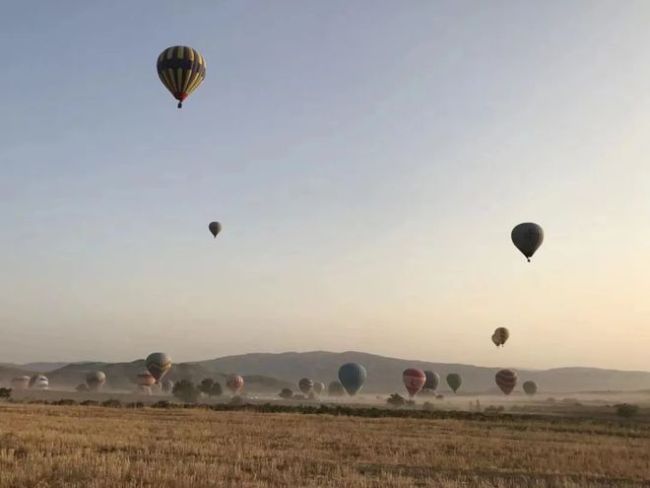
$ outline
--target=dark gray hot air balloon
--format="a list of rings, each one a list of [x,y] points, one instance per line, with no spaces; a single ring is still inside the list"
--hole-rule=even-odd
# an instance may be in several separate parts
[[[511,235],[512,240],[514,244],[527,259],[530,263],[530,259],[541,245],[544,239],[544,233],[542,228],[538,224],[532,223],[521,223],[513,228]]]
[[[350,396],[354,396],[362,387],[367,377],[366,369],[361,365],[357,363],[346,363],[339,368],[338,375],[340,381],[346,391]]]
[[[308,378],[303,378],[299,381],[298,385],[301,392],[306,395],[310,393],[314,386],[314,381]]]
[[[106,375],[101,371],[94,371],[86,374],[86,384],[89,390],[94,391],[100,390],[106,381]]]
[[[433,391],[437,390],[440,380],[440,376],[434,372],[429,370],[425,370],[424,372],[426,376],[426,381],[424,387],[424,389]]]
[[[496,373],[495,380],[497,385],[501,390],[504,394],[509,395],[513,390],[516,385],[517,381],[517,375],[515,371],[508,369],[503,369]]]
[[[523,389],[526,394],[531,396],[536,394],[537,390],[537,384],[533,381],[528,380],[530,381],[525,381],[522,386],[523,386]]]
[[[453,391],[455,394],[457,391],[460,387],[462,383],[462,379],[460,375],[456,373],[451,373],[449,374],[448,374],[446,379],[449,386]]]
[[[209,224],[209,230],[215,239],[221,230],[221,224],[218,222],[214,221]]]
[[[503,327],[498,327],[495,331],[492,336],[492,340],[494,344],[498,347],[503,346],[509,337],[509,332],[507,328]]]

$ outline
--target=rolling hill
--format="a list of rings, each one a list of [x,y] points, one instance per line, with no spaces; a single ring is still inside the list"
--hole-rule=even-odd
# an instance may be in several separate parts
[[[440,391],[449,392],[444,379],[447,374],[453,372],[460,373],[463,379],[461,393],[481,393],[498,392],[494,383],[494,376],[498,368],[400,359],[353,351],[339,353],[320,351],[309,352],[257,353],[229,356],[208,360],[174,364],[167,377],[174,381],[185,378],[197,382],[208,376],[224,384],[227,376],[232,373],[243,374],[249,392],[276,393],[284,387],[296,388],[299,378],[306,377],[326,383],[336,379],[339,366],[346,362],[359,362],[367,368],[368,376],[364,391],[370,393],[385,393],[404,390],[401,380],[402,371],[409,367],[434,370],[442,377]],[[650,390],[650,372],[636,371],[626,371],[581,367],[568,367],[544,370],[518,370],[520,383],[528,379],[536,381],[541,391],[551,393],[564,393],[594,391],[619,391]],[[83,382],[86,374],[91,371],[102,370],[107,374],[107,387],[119,390],[131,390],[135,388],[135,376],[145,369],[144,359],[131,362],[116,363],[96,362],[70,363],[47,373],[52,388],[70,389]],[[33,369],[18,365],[0,365],[0,383],[7,384],[14,375],[33,374]]]

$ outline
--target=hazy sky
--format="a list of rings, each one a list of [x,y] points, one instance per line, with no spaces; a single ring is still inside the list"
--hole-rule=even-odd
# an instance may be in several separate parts
[[[43,360],[132,360],[163,349],[178,361],[257,351],[358,350],[425,360],[539,368],[574,364],[650,370],[650,136],[650,4],[646,1],[516,1],[348,0],[79,2],[7,2],[0,17],[3,72],[0,82],[0,362]],[[178,43],[194,46],[208,61],[207,79],[180,111],[157,78],[154,65],[160,50]],[[531,220],[546,230],[546,241],[530,265],[511,244],[509,232],[516,223]],[[512,330],[507,347],[498,351],[489,340],[495,326]],[[206,228],[209,220],[221,220],[224,230],[215,242]]]

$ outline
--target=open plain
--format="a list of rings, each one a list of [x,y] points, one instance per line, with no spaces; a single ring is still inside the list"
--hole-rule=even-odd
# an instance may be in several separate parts
[[[225,486],[259,487],[292,486],[381,487],[434,486],[524,487],[650,486],[650,424],[643,419],[633,421],[559,416],[477,415],[462,419],[445,417],[444,412],[429,412],[427,418],[365,418],[361,416],[310,415],[301,413],[264,413],[253,411],[215,411],[202,408],[108,408],[96,406],[68,406],[5,404],[0,406],[0,487],[192,487]]]

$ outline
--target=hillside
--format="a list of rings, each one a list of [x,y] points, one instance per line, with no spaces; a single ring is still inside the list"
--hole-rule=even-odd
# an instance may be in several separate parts
[[[368,378],[364,391],[371,393],[383,393],[403,390],[401,375],[403,370],[409,367],[433,370],[442,376],[441,392],[449,391],[443,378],[450,372],[460,373],[464,381],[460,393],[476,393],[497,392],[493,378],[498,368],[493,368],[459,364],[452,364],[400,359],[353,351],[339,353],[315,351],[314,352],[258,353],[230,356],[209,360],[174,364],[167,377],[174,381],[185,378],[197,382],[206,377],[215,379],[223,384],[228,374],[237,373],[244,375],[249,392],[277,393],[281,388],[290,387],[295,388],[300,378],[307,377],[327,383],[337,378],[338,367],[345,362],[358,362],[364,365],[368,372]],[[619,391],[650,390],[650,372],[613,370],[579,367],[543,370],[518,370],[520,383],[528,379],[536,381],[541,391],[551,393],[563,393],[593,391]],[[131,390],[135,388],[135,376],[145,369],[144,359],[131,362],[121,363],[87,362],[69,364],[47,373],[52,388],[72,389],[84,380],[86,374],[91,371],[102,370],[107,374],[107,387],[119,390]],[[0,383],[7,384],[13,376],[34,373],[27,368],[17,365],[0,365]]]
[[[304,376],[327,383],[336,378],[339,366],[346,362],[358,362],[364,365],[368,372],[368,379],[364,390],[368,392],[389,392],[403,389],[401,378],[402,371],[409,367],[433,370],[442,376],[442,390],[448,390],[443,378],[450,372],[460,373],[463,379],[462,392],[478,392],[497,391],[494,385],[494,375],[499,368],[480,367],[471,365],[440,363],[392,358],[371,354],[351,351],[340,353],[316,351],[302,353],[290,352],[276,354],[266,353],[258,353],[224,357],[198,363],[209,369],[224,371],[238,371],[243,374],[264,374],[294,383]],[[561,368],[546,370],[518,370],[520,382],[531,379],[537,382],[541,391],[555,392],[601,391],[608,390],[635,390],[650,389],[650,372],[622,371],[591,368]]]

